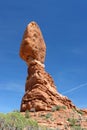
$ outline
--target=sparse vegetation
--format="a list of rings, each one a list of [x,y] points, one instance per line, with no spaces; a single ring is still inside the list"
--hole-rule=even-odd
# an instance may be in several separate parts
[[[58,105],[57,106],[53,106],[51,110],[53,112],[58,111],[62,109],[66,109],[66,106],[62,106]]]
[[[66,130],[70,129],[68,130],[87,130],[86,128],[82,128],[83,126],[82,124],[87,121],[87,117],[78,113],[76,110],[75,114],[76,114],[75,116],[73,111],[73,116],[70,115],[70,117],[68,116],[67,118],[67,113],[65,117],[63,114],[62,116],[61,112],[64,113],[62,112],[66,113],[65,111],[62,111],[58,112],[57,111],[58,108],[58,111],[61,109],[66,109],[62,107],[64,106],[58,106],[55,111],[57,112],[53,113],[54,112],[46,112],[36,113],[36,116],[33,115],[35,114],[27,110],[25,113],[21,114],[18,110],[14,110],[13,112],[5,114],[0,113],[0,130],[61,130],[61,126],[62,128],[62,129]],[[43,127],[38,125],[37,120],[38,121],[40,121],[44,124],[46,122],[48,122],[48,125],[47,125]],[[57,128],[53,128],[49,128],[51,123],[53,123],[54,124],[53,126],[55,127],[55,122],[57,123]],[[32,120],[32,114],[35,120]],[[66,122],[66,123],[63,122],[63,118]],[[55,114],[56,114],[56,116],[54,116]],[[59,117],[60,115],[61,117],[61,118]],[[58,113],[58,115],[57,114],[56,113]],[[56,117],[58,116],[58,118]],[[37,121],[35,121],[36,119]],[[50,126],[52,127],[52,125]],[[71,113],[72,115],[72,112]],[[41,119],[42,118],[44,119]]]
[[[78,122],[78,119],[70,118],[69,117],[67,121],[71,122],[70,123],[71,130],[87,130],[86,128],[82,128],[80,124],[76,123]]]
[[[56,110],[56,106],[53,106],[51,110],[53,112],[57,111]]]
[[[63,106],[60,108],[65,109],[66,109],[66,106]]]
[[[26,110],[25,113],[25,118],[30,118],[29,110]]]
[[[83,114],[85,113],[81,110],[78,110],[77,112],[82,115]]]
[[[0,130],[24,130],[22,129],[28,126],[32,126],[35,127],[33,126],[37,127],[38,125],[39,124],[35,121],[34,120],[25,118],[25,117],[18,112],[13,112],[6,114],[2,114],[1,112],[0,117]]]
[[[52,115],[51,113],[47,113],[45,116],[46,119],[50,118]]]
[[[70,129],[73,130],[87,130],[86,128],[81,128],[81,126],[74,126]]]
[[[70,125],[71,126],[75,126],[77,121],[77,119],[72,118],[68,118],[67,121],[69,121]]]
[[[57,105],[56,107],[56,111],[59,111],[61,108],[61,106]]]
[[[77,112],[75,108],[72,108],[73,112]]]

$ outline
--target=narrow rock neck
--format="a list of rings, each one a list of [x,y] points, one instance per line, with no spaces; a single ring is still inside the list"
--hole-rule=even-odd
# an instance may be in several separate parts
[[[39,61],[35,59],[32,60],[27,62],[27,65],[30,66],[38,64],[39,65],[44,68],[46,66],[44,64]]]
[[[29,64],[28,69],[28,74],[26,82],[25,92],[26,91],[28,90],[29,92],[33,87],[34,86],[37,84],[42,84],[43,80],[43,78],[45,71],[43,65],[35,61],[33,61]]]
[[[36,72],[37,74],[37,70],[39,72],[43,72],[44,70],[44,66],[46,66],[38,61],[35,60],[31,62],[28,67],[28,72],[29,78],[32,74],[33,76]]]

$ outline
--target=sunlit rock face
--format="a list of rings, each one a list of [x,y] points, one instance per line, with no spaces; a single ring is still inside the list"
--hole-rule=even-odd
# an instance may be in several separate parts
[[[28,24],[27,28],[26,28],[23,38],[20,50],[20,57],[24,60],[29,64],[30,64],[31,60],[36,60],[40,62],[40,63],[44,63],[46,51],[46,46],[41,32],[39,27],[38,26],[35,22],[30,22],[32,23]]]
[[[75,107],[72,103],[67,97],[63,96],[57,92],[56,87],[52,78],[45,70],[44,59],[45,61],[46,49],[46,45],[43,38],[42,34],[39,27],[35,22],[31,22],[27,27],[24,33],[23,39],[20,48],[20,57],[27,63],[28,67],[28,75],[26,80],[25,89],[25,93],[22,99],[21,104],[20,111],[23,112],[27,110],[30,110],[34,108],[37,111],[46,111],[51,110],[53,106],[58,105],[64,105],[68,107],[66,108],[75,108]]]

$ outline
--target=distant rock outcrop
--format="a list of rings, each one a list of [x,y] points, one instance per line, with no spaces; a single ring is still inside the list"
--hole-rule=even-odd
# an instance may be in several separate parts
[[[66,108],[75,108],[75,106],[73,104],[67,97],[63,96],[57,92],[56,87],[54,84],[54,82],[51,76],[45,71],[45,67],[44,63],[46,52],[46,46],[41,32],[39,27],[38,26],[35,22],[31,22],[27,27],[24,34],[22,42],[20,49],[20,57],[27,63],[28,67],[28,75],[26,81],[25,89],[25,93],[22,99],[20,111],[22,112],[28,110],[30,110],[34,108],[37,111],[46,110],[44,111],[51,110],[52,107],[56,105],[64,105],[68,107]]]

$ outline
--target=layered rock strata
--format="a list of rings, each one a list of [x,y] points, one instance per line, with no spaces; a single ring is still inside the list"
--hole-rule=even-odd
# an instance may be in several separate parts
[[[30,110],[34,108],[37,111],[46,111],[51,110],[53,106],[58,105],[64,105],[68,107],[66,108],[75,108],[75,106],[73,104],[67,97],[63,96],[57,92],[56,87],[52,78],[45,70],[44,59],[45,61],[46,49],[46,45],[43,38],[42,34],[39,27],[35,22],[31,22],[27,27],[24,34],[22,42],[20,49],[20,57],[27,63],[28,67],[28,75],[26,80],[25,89],[25,93],[22,99],[20,111],[23,112],[27,110]]]

